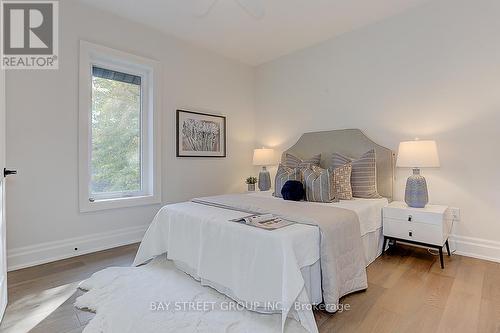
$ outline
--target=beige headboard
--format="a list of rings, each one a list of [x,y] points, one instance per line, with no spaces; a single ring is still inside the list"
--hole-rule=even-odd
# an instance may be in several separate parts
[[[377,179],[377,187],[380,195],[392,201],[393,191],[394,169],[394,153],[389,149],[375,143],[370,139],[359,129],[344,129],[338,130],[304,133],[294,145],[283,153],[282,159],[287,152],[301,158],[308,158],[316,154],[321,153],[321,167],[328,168],[331,164],[331,157],[332,153],[337,152],[349,157],[358,158],[364,153],[371,149],[375,149],[376,155]]]

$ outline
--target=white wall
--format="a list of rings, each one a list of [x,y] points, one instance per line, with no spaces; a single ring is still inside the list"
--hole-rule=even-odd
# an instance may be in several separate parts
[[[443,166],[437,170],[425,170],[432,202],[452,205],[462,208],[462,220],[454,226],[458,249],[463,253],[500,260],[500,204],[497,147],[500,136],[500,44],[498,40],[500,3],[494,0],[437,0],[400,15],[282,58],[254,69],[234,62],[115,16],[65,0],[60,3],[61,36],[60,69],[53,71],[8,71],[7,76],[7,160],[9,167],[19,169],[19,175],[9,179],[7,205],[9,264],[12,268],[138,240],[160,205],[79,214],[77,183],[78,41],[82,39],[159,60],[163,66],[163,203],[184,200],[194,196],[237,191],[245,188],[242,179],[256,170],[251,167],[251,153],[255,137],[259,144],[287,148],[304,132],[340,128],[360,128],[378,143],[396,149],[399,141],[415,137],[437,139]],[[179,159],[175,157],[175,108],[185,108],[218,112],[228,116],[228,159]],[[397,170],[396,198],[402,198],[408,170]],[[254,132],[254,119],[259,129]]]
[[[461,207],[463,219],[454,227],[459,252],[500,260],[500,187],[498,146],[500,142],[500,19],[500,2],[496,0],[445,0],[431,2],[403,14],[284,57],[259,67],[256,76],[257,139],[264,145],[286,148],[303,132],[341,128],[360,128],[376,142],[396,150],[399,141],[417,137],[437,140],[441,159],[441,168],[437,170],[422,170],[428,181],[431,202]],[[403,199],[404,183],[411,170],[405,169],[397,171],[396,198]]]
[[[81,39],[161,61],[163,68],[162,152],[163,166],[163,202],[181,201],[195,196],[244,190],[243,178],[251,173],[251,152],[254,147],[254,69],[221,57],[145,27],[119,18],[107,13],[66,0],[60,2],[60,70],[36,71],[9,71],[7,75],[7,160],[10,167],[18,169],[20,175],[9,179],[7,204],[9,265],[11,269],[17,267],[139,240],[160,206],[148,206],[81,214],[78,210],[77,130],[78,100],[78,46]],[[175,108],[184,108],[225,114],[228,122],[228,157],[223,159],[180,159],[175,157]]]

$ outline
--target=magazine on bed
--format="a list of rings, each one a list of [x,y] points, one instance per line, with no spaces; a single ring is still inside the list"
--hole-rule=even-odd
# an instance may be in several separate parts
[[[251,215],[236,219],[230,220],[230,221],[244,224],[255,227],[261,228],[267,230],[273,230],[277,229],[293,224],[293,222],[284,220],[272,214],[258,214],[256,215]]]

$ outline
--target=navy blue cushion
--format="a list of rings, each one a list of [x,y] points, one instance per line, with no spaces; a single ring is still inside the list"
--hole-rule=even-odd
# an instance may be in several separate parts
[[[299,201],[303,199],[305,194],[304,189],[302,182],[294,180],[288,180],[283,186],[281,192],[283,199],[286,200]]]

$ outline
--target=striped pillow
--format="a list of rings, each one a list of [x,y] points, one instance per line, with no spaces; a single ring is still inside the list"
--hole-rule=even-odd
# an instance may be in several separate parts
[[[281,191],[284,184],[289,180],[295,180],[303,182],[302,181],[302,172],[297,168],[290,168],[286,167],[281,164],[280,164],[277,171],[275,179],[275,190],[273,195],[278,198],[282,198],[282,196]]]
[[[302,169],[304,181],[306,196],[306,201],[319,202],[328,202],[338,201],[335,196],[333,185],[333,176],[332,171],[315,166],[310,167],[305,169]]]
[[[306,159],[303,160],[289,153],[286,153],[285,156],[283,163],[284,166],[290,168],[307,168],[312,165],[318,166],[318,168],[320,164],[321,154],[319,154],[315,155],[310,158]]]
[[[342,166],[351,162],[352,166],[351,183],[353,195],[354,197],[365,198],[378,198],[382,197],[378,193],[377,188],[376,157],[374,148],[373,149],[363,154],[359,159],[353,159],[342,155],[338,153],[334,153],[332,156],[332,168],[334,169]]]
[[[336,198],[342,200],[352,200],[353,196],[351,182],[352,164],[348,163],[338,168],[333,169],[333,183],[334,193]]]

